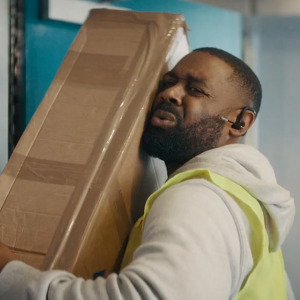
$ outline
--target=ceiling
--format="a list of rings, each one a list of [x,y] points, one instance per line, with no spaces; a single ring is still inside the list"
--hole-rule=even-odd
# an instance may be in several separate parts
[[[193,0],[196,2],[200,2],[218,6],[229,9],[238,11],[245,14],[267,15],[290,16],[300,16],[300,0]]]

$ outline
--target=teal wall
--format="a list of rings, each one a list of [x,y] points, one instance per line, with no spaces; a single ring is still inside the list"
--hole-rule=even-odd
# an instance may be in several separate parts
[[[65,23],[61,22],[40,20],[38,19],[39,5],[39,0],[25,0],[26,52],[26,101],[23,106],[24,108],[23,127],[25,128],[40,102],[43,98],[55,75],[68,49],[76,35],[80,27],[79,25]],[[242,53],[242,17],[238,13],[202,4],[178,0],[126,0],[115,3],[118,5],[138,11],[150,11],[176,13],[183,13],[190,29],[189,36],[190,44],[192,49],[199,47],[208,46],[218,47],[228,51],[235,55],[241,57]]]
[[[242,55],[242,17],[239,13],[204,4],[186,1],[174,0],[126,0],[124,1],[116,2],[117,5],[139,11],[165,12],[183,14],[190,30],[189,34],[189,38],[191,49],[193,49],[205,46],[211,46],[221,48],[239,57]]]
[[[43,98],[55,75],[67,51],[77,34],[80,27],[79,25],[65,23],[61,22],[40,20],[38,19],[39,11],[39,0],[25,0],[25,25],[26,73],[26,98],[22,108],[26,115],[22,117],[23,125],[23,129],[27,125],[36,109]]]

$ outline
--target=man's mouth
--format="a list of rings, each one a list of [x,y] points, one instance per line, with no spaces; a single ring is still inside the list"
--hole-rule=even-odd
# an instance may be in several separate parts
[[[169,128],[175,126],[177,122],[175,115],[171,113],[161,109],[159,109],[154,112],[152,117],[151,120],[151,124],[154,126],[162,128]]]

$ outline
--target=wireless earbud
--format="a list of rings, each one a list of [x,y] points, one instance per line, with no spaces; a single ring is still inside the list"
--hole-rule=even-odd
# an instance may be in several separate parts
[[[243,129],[244,127],[243,118],[245,114],[248,111],[252,111],[256,116],[256,112],[250,107],[244,107],[242,111],[238,118],[237,118],[236,122],[231,121],[224,117],[221,117],[222,120],[226,122],[228,122],[232,124],[232,128],[239,130]]]

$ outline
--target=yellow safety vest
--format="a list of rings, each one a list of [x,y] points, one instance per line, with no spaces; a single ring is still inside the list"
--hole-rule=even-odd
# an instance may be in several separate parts
[[[245,280],[238,294],[234,300],[287,300],[287,296],[284,263],[281,250],[274,252],[270,252],[269,247],[269,241],[265,226],[263,211],[258,201],[247,192],[243,187],[224,177],[206,170],[197,169],[180,173],[171,178],[157,191],[149,197],[145,205],[144,215],[138,221],[135,225],[131,233],[122,264],[122,269],[132,261],[133,253],[141,244],[144,225],[148,214],[154,202],[158,196],[170,187],[186,180],[198,178],[205,179],[219,187],[230,195],[232,199],[236,202],[246,215],[250,224],[251,233],[250,236],[250,245],[254,263],[252,270]]]

